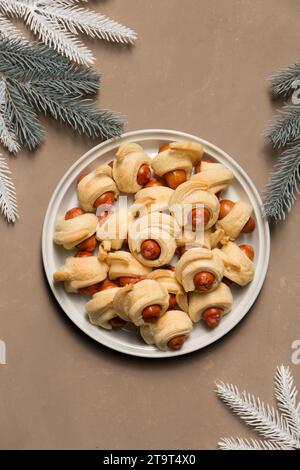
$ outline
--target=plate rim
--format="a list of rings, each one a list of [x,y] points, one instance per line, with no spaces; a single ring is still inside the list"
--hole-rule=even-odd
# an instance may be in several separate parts
[[[154,359],[176,357],[194,352],[202,349],[218,341],[236,327],[250,310],[260,293],[266,277],[270,255],[270,229],[267,219],[263,217],[262,209],[263,205],[260,195],[254,183],[250,177],[234,158],[222,149],[208,141],[200,137],[184,132],[168,129],[139,129],[141,130],[130,131],[123,134],[119,137],[112,138],[91,148],[72,164],[60,179],[57,184],[52,194],[48,204],[43,224],[42,235],[42,257],[44,269],[49,286],[57,302],[64,313],[80,330],[98,343],[104,346],[124,354],[139,357]],[[242,315],[232,321],[224,331],[220,331],[220,335],[213,336],[203,345],[182,349],[178,351],[154,351],[145,349],[136,351],[133,349],[126,349],[126,345],[115,340],[100,339],[90,331],[86,331],[82,325],[79,325],[75,318],[66,311],[61,302],[57,291],[54,287],[52,280],[52,274],[48,268],[47,253],[48,246],[47,233],[47,226],[52,213],[52,208],[63,187],[65,182],[72,173],[94,154],[101,152],[109,151],[110,146],[128,139],[147,137],[150,141],[152,139],[166,138],[166,134],[177,139],[182,139],[195,140],[212,149],[230,162],[245,180],[248,186],[256,200],[260,211],[261,221],[264,232],[265,249],[266,249],[263,265],[260,275],[256,290],[252,295]],[[95,159],[103,157],[101,155],[96,155]],[[157,134],[155,138],[153,134]]]

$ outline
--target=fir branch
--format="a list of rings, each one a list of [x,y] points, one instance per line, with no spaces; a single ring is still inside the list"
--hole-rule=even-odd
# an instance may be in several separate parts
[[[49,47],[64,55],[70,59],[80,64],[89,65],[93,64],[94,60],[93,54],[86,46],[63,27],[54,19],[48,18],[31,9],[24,18],[26,23],[34,34],[38,35],[39,40]]]
[[[17,153],[20,149],[15,132],[11,123],[6,118],[6,85],[3,79],[0,82],[0,140],[5,147],[12,153]]]
[[[9,223],[15,223],[18,217],[17,203],[16,199],[15,188],[12,181],[10,176],[10,172],[7,164],[4,158],[3,159],[0,154],[0,209],[3,214]]]
[[[6,80],[6,118],[12,125],[20,143],[26,146],[31,150],[35,149],[43,140],[43,131],[40,125],[35,112],[25,96],[15,84],[8,80]]]
[[[295,201],[297,192],[299,194],[298,185],[300,177],[300,141],[298,140],[283,152],[278,161],[273,172],[270,177],[264,189],[264,210],[265,214],[268,218],[272,218],[276,221],[284,220],[286,213],[290,211]]]
[[[280,70],[276,73],[270,77],[271,88],[274,96],[283,97],[288,97],[293,93],[294,89],[292,86],[295,81],[300,79],[300,60],[294,64],[290,66],[284,68]]]
[[[277,372],[275,378],[275,395],[278,402],[278,406],[288,423],[289,427],[295,438],[297,435],[300,440],[300,402],[296,403],[297,397],[297,390],[294,384],[294,381],[289,368],[282,366],[277,368]]]
[[[40,111],[51,114],[53,118],[66,123],[75,130],[93,137],[99,137],[103,139],[119,136],[123,129],[124,121],[122,117],[117,113],[105,110],[100,110],[94,107],[93,103],[88,100],[82,100],[71,98],[63,94],[53,93],[49,90],[41,87],[35,86],[31,83],[27,83],[23,84],[14,82],[14,84],[31,102]]]
[[[273,450],[271,451],[278,450],[284,450],[285,448],[275,443],[269,441],[265,441],[253,439],[231,438],[224,438],[219,441],[218,445],[221,450],[233,450],[235,451],[240,450],[244,451],[245,450]]]
[[[282,147],[298,138],[300,134],[300,107],[296,105],[285,105],[280,112],[276,119],[272,121],[266,130],[265,135],[270,138],[272,143],[273,143],[274,147]]]
[[[93,11],[80,7],[74,5],[74,1],[70,0],[59,0],[54,3],[47,3],[43,8],[43,14],[54,19],[67,28],[74,34],[83,33],[93,38],[98,38],[114,42],[128,43],[133,44],[137,37],[136,33],[132,30],[102,15],[97,14]]]
[[[237,415],[249,425],[253,427],[257,432],[267,439],[275,442],[283,448],[288,449],[300,448],[300,436],[297,438],[290,432],[288,424],[285,417],[279,415],[278,411],[268,405],[266,405],[257,398],[245,392],[240,395],[238,388],[229,384],[219,383],[217,386],[217,394]]]
[[[11,39],[14,38],[18,38],[19,40],[23,39],[24,42],[25,40],[22,36],[18,31],[14,24],[4,16],[0,14],[0,37],[6,37]]]

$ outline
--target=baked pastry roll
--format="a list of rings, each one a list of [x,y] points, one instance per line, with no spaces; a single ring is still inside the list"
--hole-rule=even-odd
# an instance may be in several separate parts
[[[189,180],[178,187],[174,192],[169,203],[171,212],[176,219],[179,225],[184,227],[190,223],[192,211],[197,209],[197,205],[203,205],[204,212],[207,212],[207,219],[204,224],[205,230],[207,230],[215,224],[218,219],[220,206],[218,198],[213,194],[202,190],[202,183],[194,180]]]
[[[169,206],[169,202],[173,192],[171,188],[163,186],[153,186],[155,187],[144,188],[139,191],[135,194],[135,201],[130,210],[135,216],[137,215],[141,216],[147,214],[148,212],[167,211]]]
[[[60,269],[54,273],[53,278],[55,282],[64,282],[65,291],[72,293],[77,293],[80,289],[88,287],[99,283],[105,279],[108,269],[107,264],[101,261],[95,256],[91,256],[89,257],[69,257],[65,260],[65,264]]]
[[[250,282],[251,282],[254,276],[255,269],[254,264],[245,253],[244,251],[239,248],[239,246],[232,242],[229,242],[220,249],[214,249],[213,251],[222,261],[224,265],[224,276],[240,286],[244,286]]]
[[[113,301],[116,293],[121,289],[117,287],[104,290],[95,294],[91,300],[86,304],[85,309],[91,323],[97,326],[99,326],[105,329],[110,330],[112,329],[112,325],[111,320],[113,320],[116,316],[113,306]]]
[[[224,272],[224,267],[221,258],[214,252],[204,248],[191,248],[182,255],[175,268],[175,273],[177,280],[183,287],[186,292],[198,291],[205,292],[214,290],[221,282]]]
[[[169,307],[173,307],[177,304],[180,309],[186,312],[188,311],[188,305],[187,296],[182,287],[177,281],[175,275],[174,271],[167,269],[156,269],[150,273],[147,277],[148,279],[152,279],[157,281],[166,288],[169,294]]]
[[[151,166],[151,159],[140,145],[135,143],[125,143],[120,146],[116,154],[113,166],[113,176],[120,192],[135,193],[141,189],[142,185],[137,182],[138,175],[140,168],[144,165]]]
[[[152,161],[152,167],[155,173],[159,176],[163,176],[170,172],[181,170],[185,172],[186,179],[190,178],[193,167],[202,157],[204,152],[202,147],[199,143],[181,141],[183,142],[173,142],[165,146],[165,150],[159,152],[157,156]]]
[[[107,255],[106,261],[109,267],[108,277],[112,280],[121,279],[125,278],[126,279],[130,278],[134,279],[144,277],[150,273],[151,269],[150,267],[147,267],[140,263],[131,253],[124,251],[116,251]]]
[[[191,181],[198,181],[202,186],[203,190],[211,192],[215,194],[227,188],[233,180],[234,176],[231,170],[230,170],[221,163],[215,163],[211,162],[201,161],[201,171],[193,176],[192,175]]]
[[[145,325],[149,321],[155,320],[165,314],[169,305],[169,297],[167,289],[157,281],[146,279],[132,285],[128,285],[122,288],[117,292],[113,302],[113,306],[117,315],[122,319],[126,321],[130,321],[137,326]]]
[[[141,326],[140,331],[142,337],[146,343],[150,345],[154,344],[162,351],[166,351],[168,348],[173,349],[180,349],[186,338],[192,330],[192,322],[188,315],[184,312],[179,310],[169,310],[160,318],[159,318],[157,322]]]
[[[58,245],[62,245],[65,249],[70,250],[85,240],[93,235],[96,231],[98,223],[98,218],[94,214],[86,213],[79,216],[67,220],[63,217],[59,217],[55,227],[54,238],[53,236],[54,242]]]
[[[205,231],[193,231],[186,227],[185,227],[180,237],[176,239],[176,242],[180,253],[182,253],[180,248],[185,248],[186,250],[191,248],[202,247],[209,249],[211,249],[211,235],[209,230]]]
[[[146,266],[153,267],[158,267],[169,263],[173,257],[176,249],[176,243],[175,239],[180,233],[180,228],[174,218],[168,214],[157,212],[152,212],[137,219],[129,226],[128,237],[128,243],[131,252],[136,259]]]
[[[131,212],[123,208],[111,213],[98,227],[96,234],[96,238],[101,241],[101,245],[106,252],[113,250],[119,250],[122,246],[124,242],[127,238],[128,228],[129,225],[133,219]]]
[[[89,173],[80,180],[77,187],[77,193],[80,206],[87,212],[95,212],[96,210],[95,203],[98,198],[106,193],[115,193],[115,200],[119,193],[116,185],[112,177],[112,170],[110,166],[105,164],[97,168],[93,171]]]
[[[221,320],[222,316],[230,312],[232,308],[233,300],[232,294],[230,288],[222,282],[216,289],[211,292],[205,293],[200,293],[194,292],[190,294],[189,301],[189,308],[188,313],[192,321],[196,324],[202,318],[208,326],[212,328],[217,326]]]
[[[238,237],[251,215],[252,211],[252,206],[249,204],[241,200],[238,200],[227,215],[216,223],[216,228],[224,230],[224,238],[233,241]]]

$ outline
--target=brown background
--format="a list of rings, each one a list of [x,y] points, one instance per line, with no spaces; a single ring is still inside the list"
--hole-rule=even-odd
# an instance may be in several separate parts
[[[248,315],[236,329],[213,346],[180,359],[153,361],[131,358],[101,347],[76,329],[53,300],[43,274],[40,251],[40,240],[43,220],[49,199],[60,178],[73,162],[95,144],[45,119],[46,143],[32,156],[25,152],[9,162],[16,183],[21,220],[13,228],[1,221],[1,266],[0,337],[7,343],[7,366],[0,366],[0,445],[1,449],[94,448],[128,449],[191,448],[214,449],[221,436],[250,435],[246,427],[219,402],[214,393],[214,382],[218,379],[234,383],[253,392],[269,402],[273,401],[273,375],[278,364],[291,364],[291,341],[300,338],[298,301],[300,283],[299,264],[298,203],[287,221],[276,228],[272,235],[272,252],[268,276],[259,299]],[[92,4],[96,9],[136,29],[140,39],[134,48],[120,48],[98,42],[91,45],[97,57],[96,68],[103,73],[103,85],[99,100],[102,106],[121,111],[128,117],[128,130],[147,128],[169,128],[195,133],[220,146],[237,159],[261,191],[274,161],[262,136],[263,129],[275,111],[268,94],[267,77],[281,66],[291,63],[300,56],[299,41],[300,4],[297,0],[107,0]],[[300,366],[291,366],[299,387]]]

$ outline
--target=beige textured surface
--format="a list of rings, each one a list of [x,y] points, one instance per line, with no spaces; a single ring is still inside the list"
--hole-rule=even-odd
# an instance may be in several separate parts
[[[230,334],[216,344],[202,351],[176,360],[148,361],[122,356],[96,344],[73,326],[53,300],[43,274],[40,251],[40,239],[44,213],[54,188],[66,169],[87,150],[93,146],[93,142],[77,137],[64,128],[45,120],[47,142],[32,156],[25,152],[10,162],[17,188],[21,219],[15,227],[7,227],[1,218],[1,264],[0,337],[7,343],[7,366],[0,366],[0,445],[2,449],[124,448],[215,449],[219,436],[249,435],[246,428],[217,400],[213,390],[216,379],[233,382],[272,402],[273,374],[277,364],[290,364],[291,342],[300,338],[298,302],[299,298],[300,276],[298,202],[291,217],[273,232],[271,261],[267,280],[257,302],[243,322]],[[100,104],[125,113],[128,119],[128,130],[143,128],[169,128],[195,133],[217,144],[235,157],[261,190],[272,165],[272,160],[261,134],[268,120],[274,113],[265,79],[279,67],[292,62],[299,57],[299,26],[300,6],[298,0],[109,0],[96,3],[94,7],[135,28],[141,37],[135,48],[130,49],[101,44],[93,44],[98,67],[104,75]],[[292,366],[299,387],[300,366]]]

